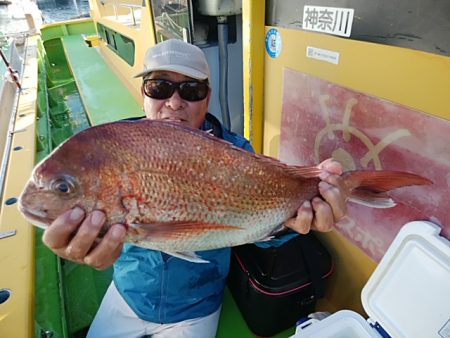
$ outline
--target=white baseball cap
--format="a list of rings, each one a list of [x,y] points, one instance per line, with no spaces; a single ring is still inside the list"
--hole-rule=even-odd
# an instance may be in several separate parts
[[[163,70],[176,72],[199,80],[209,79],[210,75],[209,67],[204,53],[200,48],[196,46],[178,39],[170,39],[159,43],[147,50],[144,60],[144,70],[134,76],[135,77],[143,77],[154,71]]]

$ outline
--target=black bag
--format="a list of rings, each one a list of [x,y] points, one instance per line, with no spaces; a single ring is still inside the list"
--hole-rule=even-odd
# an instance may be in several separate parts
[[[228,287],[243,317],[251,331],[257,335],[267,337],[272,336],[294,325],[298,319],[314,311],[316,300],[324,296],[326,278],[331,275],[333,268],[332,258],[325,248],[313,234],[299,235],[292,238],[278,247],[261,248],[253,244],[244,245],[232,248],[230,272],[228,279]]]

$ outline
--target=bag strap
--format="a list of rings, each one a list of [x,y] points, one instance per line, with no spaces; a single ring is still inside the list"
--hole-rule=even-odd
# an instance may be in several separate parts
[[[322,274],[318,266],[317,262],[315,258],[315,253],[317,249],[313,242],[313,234],[308,234],[306,235],[299,235],[299,238],[301,250],[306,263],[306,267],[310,275],[311,281],[313,287],[315,299],[323,298],[325,291],[325,282],[323,278],[322,279]]]

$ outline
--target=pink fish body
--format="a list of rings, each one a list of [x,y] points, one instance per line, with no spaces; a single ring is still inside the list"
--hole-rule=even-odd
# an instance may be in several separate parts
[[[107,216],[106,228],[115,223],[123,223],[128,225],[127,241],[140,246],[172,253],[205,250],[238,245],[265,239],[284,222],[293,216],[304,200],[309,200],[318,195],[320,166],[302,167],[285,165],[277,160],[245,151],[204,132],[161,121],[142,120],[137,122],[117,122],[96,126],[81,132],[66,141],[36,167],[20,198],[19,207],[24,216],[36,225],[47,227],[59,214],[77,205],[88,212],[96,209],[103,210]],[[357,199],[373,206],[389,200],[383,192],[402,186],[420,184],[431,184],[429,180],[410,173],[382,171],[357,171],[344,173],[346,182],[354,191]]]

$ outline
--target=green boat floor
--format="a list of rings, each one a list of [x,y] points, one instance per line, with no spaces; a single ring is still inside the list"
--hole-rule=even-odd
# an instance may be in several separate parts
[[[95,47],[88,47],[81,35],[70,35],[61,37],[66,56],[91,124],[95,125],[107,122],[119,120],[132,117],[142,116],[142,110],[140,105],[119,78],[109,67],[98,52]]]

